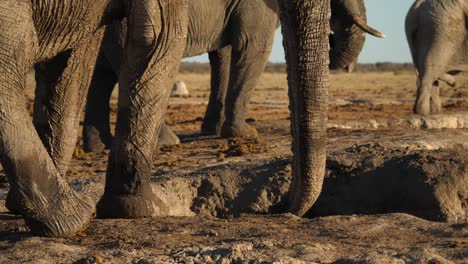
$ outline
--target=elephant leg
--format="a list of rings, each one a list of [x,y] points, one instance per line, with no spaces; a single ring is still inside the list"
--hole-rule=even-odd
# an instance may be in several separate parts
[[[112,66],[105,56],[102,50],[99,53],[93,76],[87,98],[83,128],[83,147],[86,152],[101,152],[105,149],[110,147],[112,138],[110,123],[110,107],[109,105],[112,93],[118,80],[117,74],[114,71]]]
[[[442,104],[440,98],[440,90],[439,81],[435,81],[433,86],[431,90],[430,105],[430,109],[432,114],[436,114],[441,112],[442,110]]]
[[[441,108],[439,93],[438,79],[446,73],[448,66],[456,53],[462,47],[464,40],[464,34],[459,34],[456,32],[445,32],[445,30],[453,26],[442,21],[440,25],[431,25],[432,21],[422,21],[425,23],[424,27],[420,27],[414,36],[417,49],[417,54],[414,55],[415,65],[418,71],[418,82],[417,97],[414,106],[414,112],[423,115],[440,112]]]
[[[58,82],[66,67],[70,56],[70,52],[64,52],[47,62],[41,63],[35,65],[35,75],[36,83],[33,118],[33,123],[41,139],[43,144],[47,149],[52,158],[59,158],[54,161],[56,166],[62,175],[66,175],[67,166],[56,162],[60,160],[59,153],[54,153],[53,148],[53,141],[57,139],[52,137],[51,133],[52,127],[49,123],[50,119],[49,113],[54,111],[53,107],[55,107],[57,112],[62,110],[57,104],[57,100],[52,99],[60,87],[56,90],[55,84]],[[6,201],[6,207],[12,212],[17,213],[19,212],[16,198],[14,192],[9,192]]]
[[[0,161],[4,167],[17,208],[34,234],[52,236],[66,236],[74,233],[84,228],[92,217],[94,208],[92,201],[74,192],[64,180],[50,155],[42,143],[40,138],[34,127],[31,117],[25,106],[25,98],[24,94],[26,73],[31,67],[38,48],[38,40],[34,30],[34,26],[30,4],[24,1],[5,0],[0,2],[0,36],[9,36],[0,38],[0,103]]]
[[[165,145],[175,145],[180,144],[180,141],[176,134],[170,130],[170,129],[164,121],[162,122],[161,128],[159,132],[158,141],[158,143],[160,146]]]
[[[245,41],[238,41],[232,46],[231,61],[231,66],[229,84],[225,102],[225,119],[221,131],[221,137],[250,137],[255,138],[259,135],[256,129],[245,122],[247,115],[247,107],[251,97],[254,88],[265,67],[271,51],[272,37],[265,37],[264,42],[251,38],[252,43]],[[273,36],[273,33],[269,35]]]
[[[224,121],[224,109],[226,94],[228,87],[231,62],[231,46],[227,46],[209,53],[209,57],[211,68],[211,91],[209,100],[201,130],[202,134],[207,135],[220,135],[221,127]]]
[[[102,29],[91,38],[84,41],[78,46],[71,51],[65,52],[53,59],[43,63],[37,64],[35,68],[37,85],[33,119],[34,124],[45,146],[61,174],[65,176],[77,142],[79,125],[81,113],[83,109],[89,85],[90,85],[94,67],[101,40],[103,35]]]
[[[114,143],[110,153],[106,179],[105,191],[97,206],[98,217],[107,218],[130,218],[149,217],[167,214],[168,207],[153,193],[150,183],[153,150],[156,143],[157,136],[163,120],[166,109],[171,87],[174,81],[185,48],[187,28],[188,5],[186,1],[175,1],[155,0],[153,1],[133,1],[127,18],[128,24],[128,30],[121,72],[119,78],[119,106]]]
[[[431,66],[423,68],[423,72],[418,74],[418,80],[417,84],[418,88],[417,92],[417,96],[414,107],[414,112],[421,115],[428,115],[438,113],[442,111],[442,107],[440,97],[440,91],[439,82],[436,76],[440,76],[443,71],[441,68],[435,69]]]

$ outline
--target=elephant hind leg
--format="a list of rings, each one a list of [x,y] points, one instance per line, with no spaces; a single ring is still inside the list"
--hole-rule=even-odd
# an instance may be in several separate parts
[[[455,55],[462,46],[464,42],[464,32],[453,32],[447,29],[454,27],[451,23],[459,23],[456,21],[450,22],[443,20],[434,22],[427,19],[420,22],[425,24],[419,27],[415,37],[416,47],[418,51],[414,59],[415,65],[418,71],[418,85],[417,96],[414,107],[414,112],[423,115],[440,112],[442,108],[439,96],[439,79],[444,77]],[[436,25],[433,23],[441,23]]]
[[[85,115],[83,127],[83,147],[86,152],[101,152],[105,149],[110,147],[112,139],[110,124],[110,107],[109,105],[112,93],[118,80],[117,72],[115,73],[111,64],[106,57],[102,49],[99,54],[88,93],[85,111]]]
[[[79,123],[89,85],[91,81],[91,76],[96,59],[99,45],[102,38],[102,30],[95,33],[93,37],[81,42],[73,49],[64,53],[49,61],[36,65],[36,99],[34,107],[34,124],[45,146],[48,151],[61,175],[65,176],[74,150],[77,142]]]
[[[221,137],[249,137],[254,138],[258,137],[258,133],[256,129],[245,122],[247,115],[247,108],[253,92],[258,80],[263,72],[269,57],[271,50],[272,39],[274,28],[272,28],[272,33],[264,38],[262,41],[254,39],[249,43],[235,43],[232,48],[230,76],[228,89],[225,102],[225,120],[221,130]]]
[[[84,228],[92,217],[94,211],[93,204],[89,199],[82,197],[74,192],[63,179],[40,139],[33,125],[30,115],[25,106],[24,90],[26,73],[32,65],[37,45],[32,18],[32,12],[26,1],[7,1],[0,2],[0,110],[0,160],[5,170],[10,186],[12,201],[16,210],[22,214],[33,233],[49,236],[65,236],[70,235]]]
[[[205,135],[219,135],[224,119],[224,115],[226,94],[229,83],[231,60],[231,46],[227,46],[209,53],[209,57],[211,69],[211,89],[209,101],[201,129],[201,133]]]
[[[440,112],[442,110],[439,92],[440,94],[439,82],[435,76],[438,76],[430,71],[425,74],[418,77],[418,87],[416,100],[413,109],[414,113],[419,114],[425,116],[436,113]]]

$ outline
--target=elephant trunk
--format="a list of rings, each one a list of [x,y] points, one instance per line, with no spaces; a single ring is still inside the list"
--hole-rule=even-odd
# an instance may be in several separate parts
[[[287,65],[290,105],[293,160],[292,168],[293,177],[289,192],[288,205],[288,211],[300,216],[306,213],[312,206],[321,192],[325,170],[327,141],[327,119],[329,59],[328,55],[329,47],[328,43],[330,11],[330,0],[317,1],[309,0],[280,0],[281,10],[280,14],[282,26]]]
[[[334,0],[331,2],[332,6],[332,10],[331,27],[332,33],[329,38],[331,48],[330,53],[330,69],[344,69],[351,72],[356,64],[365,42],[366,33],[368,33],[378,37],[384,37],[384,35],[378,31],[367,25],[367,21],[365,5],[362,0],[353,1],[347,0]]]

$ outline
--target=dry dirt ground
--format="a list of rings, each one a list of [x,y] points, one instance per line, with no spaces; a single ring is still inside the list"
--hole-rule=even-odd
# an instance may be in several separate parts
[[[166,120],[169,125],[181,138],[181,145],[160,147],[155,155],[152,182],[153,190],[166,206],[167,215],[152,219],[126,220],[93,220],[88,229],[75,237],[64,239],[31,237],[20,217],[9,214],[3,206],[8,187],[4,174],[0,175],[0,263],[277,263],[468,263],[468,76],[458,77],[458,87],[443,87],[444,113],[431,118],[422,118],[411,113],[412,101],[415,95],[415,76],[409,72],[384,72],[378,73],[334,74],[331,78],[330,100],[329,151],[326,176],[321,197],[304,219],[281,213],[291,175],[287,87],[285,74],[265,73],[259,83],[250,105],[249,122],[259,130],[259,140],[224,139],[199,135],[199,130],[209,94],[209,74],[182,74],[178,77],[187,83],[192,96],[185,98],[171,98]],[[107,153],[86,154],[79,150],[82,142],[78,142],[72,167],[66,178],[74,189],[98,199],[103,191]],[[112,103],[112,119],[115,123],[116,98],[115,94]],[[32,89],[27,94],[32,106]]]

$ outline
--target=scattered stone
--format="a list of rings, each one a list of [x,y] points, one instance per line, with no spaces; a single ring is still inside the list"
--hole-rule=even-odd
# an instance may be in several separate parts
[[[184,81],[179,80],[174,83],[171,93],[171,97],[189,97],[189,91]]]

